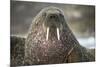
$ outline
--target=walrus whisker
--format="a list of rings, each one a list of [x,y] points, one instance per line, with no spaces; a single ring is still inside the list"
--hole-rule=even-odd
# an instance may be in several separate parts
[[[57,29],[57,36],[58,40],[60,40],[59,29],[58,27]]]
[[[49,27],[47,27],[46,39],[47,40],[48,40],[49,34]]]

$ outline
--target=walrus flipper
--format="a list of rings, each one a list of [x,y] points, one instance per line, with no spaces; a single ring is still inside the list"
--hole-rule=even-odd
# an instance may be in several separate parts
[[[76,46],[67,58],[66,62],[67,61],[69,63],[82,62],[90,62],[95,61],[95,50],[94,51],[94,53],[93,53],[90,51],[94,49],[86,49],[85,47],[84,47],[80,45],[79,45],[77,46]]]
[[[10,43],[11,49],[10,47],[11,53],[11,60],[10,63],[11,61],[11,66],[19,66],[24,64],[24,50],[25,38],[24,37],[14,36],[10,36]]]

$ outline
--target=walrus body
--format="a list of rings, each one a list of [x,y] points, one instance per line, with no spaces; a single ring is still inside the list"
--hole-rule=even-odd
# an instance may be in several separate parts
[[[11,36],[10,40],[11,48],[10,47],[11,52],[10,52],[11,54],[10,59],[11,57],[10,63],[11,61],[11,66],[19,66],[24,65],[24,58],[25,52],[24,54],[25,46],[25,38],[23,37],[17,36],[13,35],[15,36]]]
[[[74,62],[81,62],[92,61],[95,59],[90,55],[92,54],[87,53],[86,49],[84,47],[80,46],[80,45],[72,33],[68,26],[66,21],[65,20],[63,12],[58,8],[54,7],[49,7],[45,8],[41,11],[40,12],[34,19],[31,26],[27,37],[25,41],[25,54],[24,61],[25,65],[29,65],[46,64],[53,64]],[[93,59],[90,59],[91,58]]]

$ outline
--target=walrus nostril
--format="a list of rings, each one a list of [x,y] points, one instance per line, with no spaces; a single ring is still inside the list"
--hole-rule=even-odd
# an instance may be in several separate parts
[[[58,16],[54,14],[53,14],[48,17],[51,19],[56,18]]]

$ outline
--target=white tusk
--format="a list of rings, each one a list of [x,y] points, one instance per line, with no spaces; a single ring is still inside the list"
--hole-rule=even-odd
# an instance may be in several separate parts
[[[49,27],[47,27],[46,39],[47,40],[48,40],[49,34]]]
[[[57,29],[57,36],[58,40],[60,40],[59,29],[58,27]]]

